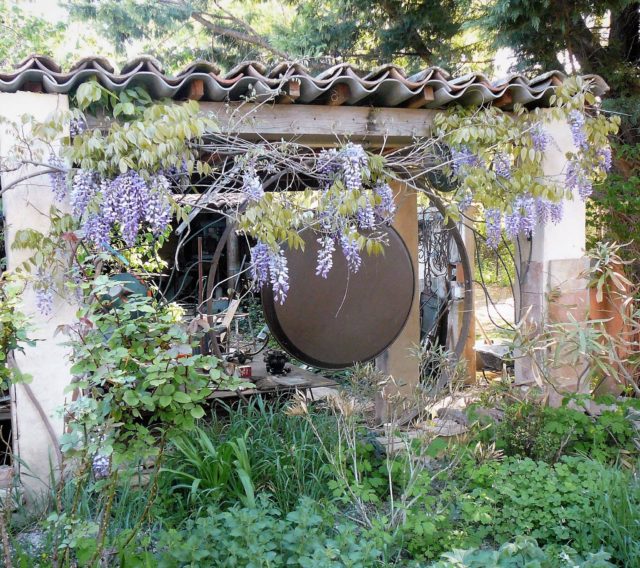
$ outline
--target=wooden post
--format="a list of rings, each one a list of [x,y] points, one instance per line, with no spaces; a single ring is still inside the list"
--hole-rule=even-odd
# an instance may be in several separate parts
[[[411,350],[420,344],[420,336],[418,247],[418,227],[417,194],[409,189],[404,183],[395,182],[391,184],[396,198],[397,211],[393,225],[406,244],[413,260],[414,270],[414,299],[410,314],[403,330],[394,343],[380,356],[376,360],[377,367],[385,373],[394,377],[394,383],[386,386],[383,394],[377,398],[376,413],[379,420],[384,421],[388,418],[389,411],[386,401],[389,397],[398,394],[402,397],[411,397],[419,383],[419,360],[411,354]]]
[[[471,323],[461,357],[466,363],[466,384],[475,384],[476,380],[475,324],[475,310],[472,304],[471,313]],[[465,314],[463,297],[453,301],[448,320],[447,344],[450,349],[454,348],[459,338]],[[472,269],[475,265],[475,249],[476,245],[475,236],[472,228],[463,221],[459,224],[460,230]],[[463,266],[461,262],[456,262],[456,281],[459,285],[460,289],[464,294],[465,282],[465,275]],[[469,218],[476,218],[474,210],[468,212]]]

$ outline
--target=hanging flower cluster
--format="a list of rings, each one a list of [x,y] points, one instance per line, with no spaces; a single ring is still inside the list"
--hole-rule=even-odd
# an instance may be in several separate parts
[[[170,182],[164,174],[159,173],[146,180],[137,172],[130,170],[109,180],[100,177],[95,171],[80,169],[74,173],[69,194],[73,215],[80,220],[82,233],[85,238],[99,249],[108,249],[116,238],[121,238],[128,248],[134,246],[139,233],[146,227],[156,236],[161,235],[169,226],[171,219]],[[56,198],[63,199],[66,195],[66,186],[64,191],[56,192]]]
[[[603,180],[611,166],[611,150],[608,144],[608,136],[617,130],[618,119],[585,114],[584,107],[594,102],[586,84],[576,80],[566,82],[552,98],[553,107],[544,114],[540,111],[527,112],[522,108],[515,108],[512,116],[491,107],[478,114],[477,109],[454,109],[436,118],[436,134],[442,137],[449,146],[451,153],[450,163],[446,166],[452,179],[458,184],[456,199],[459,211],[464,212],[474,201],[483,205],[488,245],[495,248],[500,243],[503,228],[508,238],[514,239],[520,234],[532,235],[537,227],[549,222],[557,223],[562,219],[564,199],[580,198],[584,200],[591,195],[594,184]],[[567,155],[568,160],[563,180],[545,176],[542,166],[543,155],[554,142],[545,125],[545,119],[567,120],[576,150]]]
[[[257,244],[252,250],[253,278],[257,287],[270,285],[278,302],[284,303],[289,288],[288,269],[282,246],[285,242],[289,248],[298,248],[302,241],[298,233],[304,229],[313,230],[317,235],[318,245],[316,275],[326,279],[333,267],[335,251],[340,250],[350,272],[357,273],[362,263],[362,251],[375,254],[381,252],[385,234],[382,227],[392,223],[396,209],[393,191],[382,174],[381,157],[368,155],[362,146],[350,143],[339,149],[322,150],[315,158],[315,166],[309,173],[319,181],[319,190],[302,192],[301,202],[308,204],[297,209],[294,202],[277,203],[277,194],[265,193],[254,161],[250,161],[243,171],[241,191],[246,195],[249,204],[240,225],[248,233],[256,238]]]

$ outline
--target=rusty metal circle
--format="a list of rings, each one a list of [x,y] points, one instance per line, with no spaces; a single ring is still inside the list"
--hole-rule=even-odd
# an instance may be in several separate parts
[[[309,230],[301,235],[305,242],[304,250],[286,250],[289,268],[290,290],[286,300],[282,306],[275,301],[270,287],[263,288],[262,300],[266,321],[273,335],[283,348],[300,361],[320,368],[339,369],[375,358],[391,345],[401,332],[410,314],[415,292],[415,275],[411,256],[403,240],[393,228],[387,228],[385,238],[388,242],[382,255],[362,255],[362,264],[357,273],[350,273],[339,246],[334,254],[333,267],[326,279],[315,275],[318,249],[317,236]]]

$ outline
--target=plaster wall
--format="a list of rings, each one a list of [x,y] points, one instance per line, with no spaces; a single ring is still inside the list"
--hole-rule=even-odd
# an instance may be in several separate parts
[[[30,387],[37,400],[41,410],[32,401],[23,385],[18,385],[13,389],[15,450],[24,464],[20,466],[20,477],[25,489],[37,492],[46,488],[50,473],[50,464],[57,465],[55,442],[44,421],[49,421],[50,428],[57,438],[63,433],[63,420],[57,411],[63,404],[65,397],[64,390],[70,379],[69,349],[61,345],[65,338],[55,334],[58,325],[72,323],[77,308],[55,294],[52,314],[49,318],[39,312],[33,290],[28,286],[22,296],[22,309],[34,321],[30,337],[37,340],[36,347],[25,347],[25,353],[16,353],[16,364],[22,372],[32,376]],[[55,199],[47,175],[42,175],[20,183],[3,195],[8,271],[13,271],[32,255],[33,251],[15,250],[10,247],[18,230],[29,228],[47,233],[50,223],[48,212]],[[60,95],[19,92],[14,94],[0,94],[0,116],[11,121],[18,122],[23,114],[33,115],[37,120],[43,120],[53,111],[69,109],[67,95]],[[16,142],[11,129],[1,126],[0,131],[0,156],[5,157],[10,154]],[[16,179],[38,170],[38,166],[30,166],[17,172],[2,174],[0,181],[3,188]],[[49,152],[44,151],[45,160]]]
[[[526,318],[526,328],[532,336],[539,331],[544,322],[555,323],[568,322],[570,317],[582,322],[587,318],[588,298],[587,282],[581,275],[589,265],[585,256],[586,240],[586,217],[585,204],[577,194],[570,200],[563,200],[564,216],[559,224],[548,223],[544,226],[538,226],[531,241],[521,238],[519,244],[521,255],[521,270],[526,271],[520,297],[517,298],[520,316]],[[569,126],[566,122],[555,121],[546,127],[553,139],[545,154],[543,168],[546,175],[563,181],[567,163],[566,152],[575,150]],[[583,366],[573,367],[559,367],[552,370],[550,376],[554,388],[547,388],[551,403],[560,403],[563,391],[576,392],[584,388],[579,379]],[[534,361],[525,358],[516,360],[516,382],[522,384],[537,382],[545,388],[550,386],[543,383]],[[525,263],[530,257],[530,262],[527,268]]]

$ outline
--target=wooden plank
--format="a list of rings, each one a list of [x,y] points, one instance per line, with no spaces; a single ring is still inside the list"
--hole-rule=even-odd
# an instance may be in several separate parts
[[[416,109],[421,108],[427,104],[428,102],[432,102],[435,98],[433,88],[429,86],[425,86],[422,91],[407,101],[404,106],[407,108]]]
[[[327,387],[334,387],[338,384],[333,380],[306,370],[294,365],[287,365],[291,368],[291,372],[281,376],[275,376],[267,374],[266,367],[261,354],[250,363],[252,370],[252,378],[249,380],[257,387],[240,391],[218,390],[211,394],[208,398],[213,399],[236,398],[239,396],[248,396],[262,393],[285,392],[298,390],[302,390],[306,391],[312,388]]]
[[[440,111],[429,109],[388,108],[292,104],[226,103],[200,102],[201,113],[214,115],[222,130],[249,139],[284,140],[294,140],[311,145],[323,146],[340,144],[347,138],[370,145],[402,146],[412,143],[414,138],[430,136],[435,116]]]
[[[204,83],[202,79],[196,79],[192,80],[189,86],[187,97],[190,100],[195,100],[199,101],[204,95]]]
[[[349,85],[345,83],[340,83],[335,85],[330,89],[328,98],[326,103],[330,106],[340,106],[347,102],[351,95],[351,91]]]
[[[283,94],[277,97],[276,104],[292,104],[299,98],[301,93],[300,88],[300,81],[290,80],[285,86],[282,90]]]

